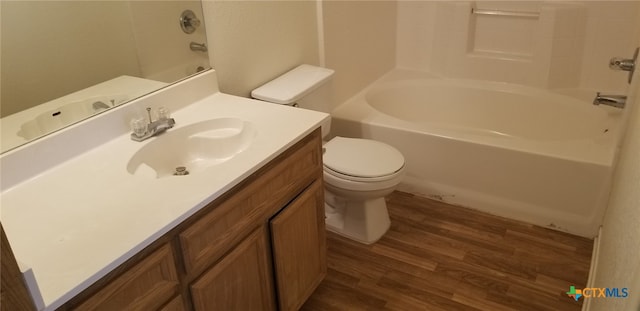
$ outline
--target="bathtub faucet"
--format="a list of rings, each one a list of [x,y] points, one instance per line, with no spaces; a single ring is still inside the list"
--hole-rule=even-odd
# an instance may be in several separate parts
[[[611,106],[617,108],[624,108],[624,107],[626,103],[627,96],[623,95],[603,95],[602,96],[600,92],[597,92],[597,94],[593,102],[594,105],[599,105],[601,104]]]

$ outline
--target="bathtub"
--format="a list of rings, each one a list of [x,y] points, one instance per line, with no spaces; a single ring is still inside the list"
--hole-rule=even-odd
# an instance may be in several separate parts
[[[336,109],[332,113],[332,135],[360,137],[383,141],[399,149],[405,155],[407,174],[400,186],[399,190],[479,210],[493,214],[588,237],[594,237],[601,223],[607,201],[616,148],[620,138],[621,111],[614,108],[594,106],[586,99],[593,94],[567,91],[563,94],[519,85],[496,82],[437,78],[430,74],[396,69],[390,72]]]

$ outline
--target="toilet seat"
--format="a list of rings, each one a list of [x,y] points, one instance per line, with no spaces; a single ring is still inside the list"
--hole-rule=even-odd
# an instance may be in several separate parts
[[[384,143],[368,139],[352,138],[347,138],[337,136],[324,145],[325,152],[323,155],[324,171],[336,177],[349,180],[363,182],[372,182],[383,181],[393,179],[399,174],[403,168],[405,163],[404,158],[400,152],[391,146]]]
[[[388,180],[395,179],[398,175],[402,174],[402,168],[394,173],[388,175],[376,177],[362,177],[349,175],[338,172],[325,165],[323,168],[325,173],[337,178],[350,181],[366,183],[382,182]]]
[[[389,188],[395,188],[402,179],[404,175],[404,168],[399,171],[398,172],[383,178],[365,178],[358,180],[353,180],[358,178],[350,177],[346,179],[345,175],[332,174],[330,169],[325,167],[323,173],[325,186],[329,188],[337,188],[350,191],[357,192],[377,191]]]

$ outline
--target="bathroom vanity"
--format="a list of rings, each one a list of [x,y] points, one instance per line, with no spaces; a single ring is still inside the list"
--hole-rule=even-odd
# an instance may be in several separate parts
[[[265,103],[219,93],[216,89],[181,107],[168,105],[176,121],[175,130],[212,119],[240,119],[251,125],[255,133],[247,147],[230,158],[183,176],[153,174],[153,166],[143,168],[143,172],[127,170],[127,164],[152,141],[166,142],[166,152],[180,152],[162,135],[141,143],[131,141],[125,126],[105,141],[69,158],[59,155],[51,156],[61,159],[43,166],[44,170],[28,173],[2,172],[10,187],[2,192],[2,224],[37,310],[297,310],[312,293],[326,273],[326,255],[320,124],[329,118],[326,114]],[[170,88],[165,94],[155,94],[137,104],[142,105],[174,102],[175,96],[182,97],[191,82],[187,81]],[[128,104],[86,123],[126,119],[135,111]],[[13,153],[2,157],[3,167],[27,166]],[[201,85],[211,85],[216,76],[213,72],[199,77]],[[37,141],[44,146],[25,145],[30,153],[49,148],[47,141]],[[65,130],[86,133],[89,125]],[[3,249],[2,260],[13,255]]]
[[[218,199],[209,204],[114,271],[63,307],[78,310],[125,310],[133,305],[133,309],[150,310],[189,310],[192,304],[194,310],[275,310],[275,292],[278,296],[279,310],[298,310],[326,274],[324,216],[320,135],[317,129],[301,141]]]

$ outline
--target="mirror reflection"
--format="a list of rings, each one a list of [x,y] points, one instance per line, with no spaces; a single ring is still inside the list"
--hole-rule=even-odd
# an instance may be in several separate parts
[[[5,151],[156,90],[210,67],[209,63],[201,2],[195,1],[4,1],[0,2],[1,73],[0,82],[1,152]]]

